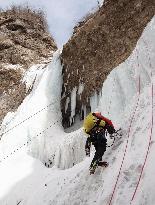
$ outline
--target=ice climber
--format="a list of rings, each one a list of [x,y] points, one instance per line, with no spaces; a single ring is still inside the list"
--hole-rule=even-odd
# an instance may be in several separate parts
[[[95,148],[96,151],[93,159],[90,166],[89,171],[90,169],[90,174],[94,174],[95,170],[97,166],[105,166],[109,165],[104,161],[103,163],[102,159],[102,155],[103,156],[107,146],[106,132],[110,133],[108,134],[113,134],[115,131],[113,124],[110,120],[101,115],[101,113],[90,113],[89,116],[88,114],[84,120],[84,122],[83,126],[84,130],[88,135],[85,146],[85,151],[87,156],[90,156],[90,150],[91,144],[93,144]]]

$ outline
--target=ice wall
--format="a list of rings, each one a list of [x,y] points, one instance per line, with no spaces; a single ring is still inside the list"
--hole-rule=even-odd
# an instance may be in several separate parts
[[[108,117],[113,120],[115,125],[120,126],[123,122],[125,117],[124,112],[125,108],[131,103],[134,96],[138,95],[139,89],[139,76],[140,78],[140,92],[142,92],[143,88],[147,86],[150,82],[150,63],[155,67],[155,38],[152,36],[155,31],[155,16],[148,25],[144,31],[141,37],[137,43],[136,47],[129,58],[124,62],[114,69],[108,76],[106,80],[103,84],[102,89],[98,97],[96,93],[91,98],[91,105],[92,111],[101,111],[103,115]]]

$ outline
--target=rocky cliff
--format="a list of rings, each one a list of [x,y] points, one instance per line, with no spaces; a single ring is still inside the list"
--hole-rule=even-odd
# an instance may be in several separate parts
[[[22,81],[23,76],[26,70],[33,64],[40,63],[52,55],[53,51],[57,49],[56,45],[54,41],[48,32],[47,24],[44,15],[41,11],[36,11],[32,9],[23,7],[14,7],[14,5],[11,9],[4,11],[0,11],[0,108],[0,121],[3,119],[7,112],[16,110],[21,103],[27,94],[25,85]]]
[[[64,127],[70,126],[74,121],[75,116],[78,114],[83,118],[83,109],[84,105],[89,111],[90,109],[89,99],[95,92],[99,92],[105,79],[112,69],[117,66],[129,56],[135,47],[137,41],[141,35],[148,22],[151,20],[155,13],[155,0],[105,0],[103,6],[99,10],[84,21],[79,23],[79,26],[76,26],[73,36],[63,48],[61,57],[63,65],[63,78],[62,99],[61,104],[62,106],[63,122]],[[73,92],[76,92],[76,107],[74,115],[71,112],[71,97]],[[82,91],[79,91],[81,86],[82,84]]]

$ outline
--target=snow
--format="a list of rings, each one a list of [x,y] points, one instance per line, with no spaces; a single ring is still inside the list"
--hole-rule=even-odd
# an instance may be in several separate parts
[[[71,111],[70,122],[71,126],[73,122],[74,123],[75,110],[76,106],[76,99],[77,89],[78,88],[74,87],[71,93]]]
[[[140,183],[133,201],[131,202],[144,162],[149,142],[151,132],[152,110],[152,85],[155,81],[155,42],[154,38],[155,28],[155,17],[146,28],[135,49],[131,55],[127,60],[112,71],[103,85],[102,91],[99,95],[95,94],[91,99],[92,110],[97,110],[114,121],[114,125],[123,129],[123,137],[117,137],[113,146],[108,148],[103,159],[109,162],[109,167],[105,168],[97,168],[95,175],[89,175],[89,166],[93,157],[94,151],[93,146],[90,158],[85,157],[84,148],[86,137],[81,128],[75,131],[69,133],[65,133],[61,125],[60,103],[62,79],[61,73],[62,69],[59,58],[60,50],[55,53],[52,61],[43,69],[37,67],[31,68],[24,78],[30,87],[37,73],[37,76],[32,91],[26,98],[22,104],[15,113],[8,114],[4,120],[2,132],[4,133],[0,142],[0,179],[1,183],[0,190],[0,204],[15,205],[91,205],[105,205],[109,204],[119,172],[125,149],[126,153],[111,204],[116,205],[132,204],[137,205],[151,205],[155,204],[154,188],[155,184],[154,175],[155,171],[154,152],[155,132],[153,127],[151,144],[148,157],[144,169]],[[73,118],[75,109],[75,95],[78,88],[74,88],[72,94],[71,105]],[[20,122],[37,112],[38,113],[18,126],[8,132],[5,132]],[[10,155],[13,150],[21,146],[19,150]],[[29,140],[28,146],[23,146],[22,145]],[[139,75],[141,80],[139,94]],[[151,78],[151,67],[153,75]],[[9,155],[5,160],[3,158]]]
[[[67,111],[70,100],[69,96],[68,98],[67,96],[65,108],[65,114],[66,112]]]
[[[80,82],[78,90],[78,95],[82,94],[82,93],[84,89],[84,84],[81,84]]]
[[[10,64],[3,64],[3,68],[4,68],[8,70],[12,69],[13,70],[22,69],[22,66],[17,64],[16,65]],[[24,70],[24,69],[23,68],[23,70]]]
[[[60,135],[63,133],[63,129],[61,125],[60,103],[61,91],[62,79],[61,72],[62,66],[61,68],[60,62],[58,58],[60,52],[59,51],[54,54],[53,61],[47,67],[41,70],[36,69],[36,73],[34,76],[38,75],[34,84],[33,91],[25,99],[14,115],[13,121],[12,122],[9,115],[6,116],[3,122],[2,127],[3,133],[7,132],[2,137],[0,147],[1,158],[2,158],[18,147],[22,146],[29,139],[35,138],[35,140],[42,142],[44,141],[44,136],[51,132],[50,126],[52,125],[53,129],[57,130],[56,131],[55,135]],[[27,78],[28,74],[26,73],[24,80],[28,79]],[[46,132],[42,132],[48,127],[49,128]],[[29,82],[34,82],[30,78]],[[6,126],[7,123],[7,129],[3,130]],[[17,124],[21,124],[20,125],[14,128]],[[35,146],[36,149],[40,149],[39,147]],[[32,71],[30,68],[30,74]],[[40,136],[36,136],[40,133]],[[33,75],[29,75],[30,77]],[[8,120],[10,123],[8,124]],[[36,150],[33,152],[37,152]]]
[[[44,71],[44,69],[42,69],[46,66],[43,64],[44,65],[37,64],[39,65],[34,65],[31,67],[30,68],[25,74],[23,79],[23,83],[27,84],[26,85],[27,90],[29,90],[34,83],[35,81],[35,88],[36,87],[38,86],[38,82],[37,84],[36,81],[39,81],[40,77]]]
[[[90,99],[90,104],[92,113],[93,112],[98,111],[97,109],[99,102],[99,97],[95,91],[95,93]]]

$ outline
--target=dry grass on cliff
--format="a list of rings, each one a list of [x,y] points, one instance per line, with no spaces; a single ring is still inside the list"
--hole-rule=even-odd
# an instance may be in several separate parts
[[[73,31],[73,36],[75,33],[76,35],[79,29],[80,31],[80,29],[85,23],[89,21],[89,19],[90,19],[95,15],[92,13],[88,13],[85,17],[80,20],[74,28]]]
[[[48,27],[44,12],[40,10],[34,10],[30,7],[18,6],[12,6],[9,10],[3,11],[3,9],[0,13],[0,61],[3,63],[19,64],[24,65],[29,65],[29,64],[41,62],[43,58],[46,58],[50,56],[52,51],[56,50],[57,48],[55,43],[48,31]]]
[[[14,87],[16,85],[20,84],[21,82],[20,83],[22,76],[22,72],[21,74],[20,70],[16,70],[10,69],[11,70],[5,69],[0,69],[0,93],[2,93],[5,89],[5,93],[6,92],[10,89]]]
[[[79,96],[77,91],[76,104],[76,114],[82,113],[83,105],[87,106],[88,110],[90,109],[89,99],[96,92],[100,92],[100,91],[107,76],[111,71],[114,68],[124,61],[130,55],[143,31],[147,24],[155,14],[155,1],[153,0],[105,0],[103,6],[95,13],[91,17],[88,17],[78,25],[75,29],[75,33],[64,46],[61,56],[63,67],[63,79],[62,96],[66,96],[61,100],[62,110],[63,124],[70,123],[71,109],[71,105],[69,104],[67,112],[65,108],[68,98],[71,98],[71,93],[73,89],[81,84],[84,84],[84,89],[81,95]]]
[[[8,16],[9,15],[13,16],[16,18],[20,17],[20,18],[24,19],[30,23],[28,24],[32,27],[34,26],[38,27],[39,26],[35,24],[39,24],[40,28],[44,30],[45,31],[49,30],[48,29],[48,24],[47,24],[45,12],[42,10],[36,10],[29,6],[23,6],[19,5],[19,6],[12,5],[9,10],[6,11]]]
[[[55,43],[48,31],[48,27],[44,12],[40,10],[35,10],[27,6],[12,6],[6,10],[0,10],[0,122],[8,112],[11,112],[16,110],[28,93],[25,85],[22,81],[24,70],[26,71],[32,64],[40,63],[50,57],[57,48]],[[8,66],[11,64],[17,65],[19,66]]]
[[[7,112],[11,111],[15,111],[18,106],[20,105],[27,94],[26,91],[26,86],[21,81],[22,77],[22,73],[20,69],[15,69],[17,70],[11,69],[7,69],[1,68],[0,71],[0,122],[6,114]]]

